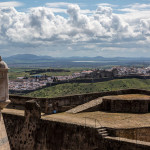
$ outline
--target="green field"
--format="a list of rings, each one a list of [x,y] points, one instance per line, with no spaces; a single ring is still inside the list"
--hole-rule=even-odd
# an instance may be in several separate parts
[[[64,69],[71,71],[69,72],[64,72],[66,71],[62,72],[64,71],[60,72],[48,72],[40,73],[41,75],[45,75],[46,74],[48,76],[66,76],[71,75],[76,72],[80,72],[87,69],[88,70],[87,68],[62,68],[62,69],[66,70]]]
[[[36,69],[34,68],[11,68],[9,71],[9,79],[12,80],[17,79],[17,77],[22,77],[26,76],[29,77],[30,75],[30,73],[28,72],[24,72],[26,71],[30,71]],[[68,68],[70,69],[66,68],[61,68],[64,69],[71,71],[69,72],[48,72],[40,73],[40,75],[44,75],[46,74],[48,76],[66,76],[71,75],[76,72],[81,72],[83,70],[88,70],[88,68]],[[44,69],[43,67],[42,69]]]
[[[10,80],[17,79],[17,77],[20,77],[29,76],[29,73],[24,72],[27,71],[31,70],[32,69],[20,68],[11,68],[9,71],[9,78]]]
[[[84,93],[101,92],[115,90],[125,89],[134,88],[150,90],[150,81],[148,78],[147,80],[141,79],[118,79],[114,80],[102,82],[94,83],[70,83],[62,84],[50,87],[49,87],[39,90],[29,93],[23,96],[40,97],[48,97],[46,98],[55,97],[69,95],[80,94]]]

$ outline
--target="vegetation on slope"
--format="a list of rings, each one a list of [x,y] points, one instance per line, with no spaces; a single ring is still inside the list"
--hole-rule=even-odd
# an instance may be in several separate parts
[[[9,71],[9,78],[10,80],[17,79],[17,77],[22,77],[26,76],[29,77],[30,75],[30,71],[34,70],[32,69],[37,69],[35,68],[11,68]],[[48,76],[66,76],[71,75],[76,72],[81,72],[82,70],[86,70],[86,69],[88,70],[89,68],[68,68],[70,69],[66,68],[60,68],[62,69],[71,71],[69,72],[64,71],[60,72],[49,72],[39,73],[40,75],[44,75],[46,74]],[[43,69],[47,69],[49,68],[45,68]],[[34,75],[36,75],[35,73]]]
[[[115,90],[125,89],[134,88],[150,90],[150,81],[148,78],[147,80],[141,79],[118,79],[114,80],[102,82],[94,83],[70,83],[62,84],[50,87],[44,88],[40,90],[35,91],[27,94],[24,96],[39,97],[55,97],[69,95],[80,94],[84,93],[101,92]]]

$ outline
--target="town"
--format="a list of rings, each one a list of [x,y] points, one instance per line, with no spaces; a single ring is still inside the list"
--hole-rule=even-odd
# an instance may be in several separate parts
[[[80,72],[76,72],[70,75],[66,76],[51,76],[36,74],[38,75],[33,75],[29,77],[17,77],[17,79],[9,81],[9,89],[12,90],[18,91],[35,90],[51,84],[51,83],[64,82],[68,82],[75,79],[79,79],[94,78],[96,79],[105,78],[123,77],[130,76],[150,76],[150,67],[143,68],[145,67],[140,68],[134,67],[129,67],[117,66],[109,69],[105,69],[105,70],[100,69],[84,70]]]

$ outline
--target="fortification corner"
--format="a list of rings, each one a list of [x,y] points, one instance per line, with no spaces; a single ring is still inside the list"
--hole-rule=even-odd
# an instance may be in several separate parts
[[[3,61],[2,60],[1,55],[0,58],[0,150],[10,150],[10,147],[7,135],[5,126],[1,112],[1,110],[7,106],[10,101],[9,99],[8,84],[8,68],[7,64]]]

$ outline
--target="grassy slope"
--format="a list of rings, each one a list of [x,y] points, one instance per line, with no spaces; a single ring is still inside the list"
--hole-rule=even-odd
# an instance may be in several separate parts
[[[39,90],[35,91],[25,95],[25,96],[40,97],[55,97],[69,95],[85,93],[99,92],[106,91],[116,90],[132,88],[146,89],[149,90],[150,88],[150,80],[132,79],[119,79],[115,80],[103,82],[93,83],[72,83],[74,84],[68,83],[64,84],[46,88]]]

